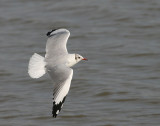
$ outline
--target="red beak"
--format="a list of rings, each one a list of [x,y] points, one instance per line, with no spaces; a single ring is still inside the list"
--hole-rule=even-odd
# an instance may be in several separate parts
[[[81,60],[86,60],[87,61],[89,59],[84,58]]]

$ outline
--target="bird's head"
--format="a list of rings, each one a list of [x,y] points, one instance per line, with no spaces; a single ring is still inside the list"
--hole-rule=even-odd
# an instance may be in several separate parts
[[[85,58],[84,58],[80,55],[79,54],[75,54],[75,59],[77,63],[82,60],[89,60]]]

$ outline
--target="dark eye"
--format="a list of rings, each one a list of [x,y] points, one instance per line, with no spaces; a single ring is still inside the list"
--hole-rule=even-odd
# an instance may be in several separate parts
[[[79,57],[78,57],[79,59],[81,58]]]

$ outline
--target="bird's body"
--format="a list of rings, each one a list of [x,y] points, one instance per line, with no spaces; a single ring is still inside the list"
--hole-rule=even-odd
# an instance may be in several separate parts
[[[54,83],[53,98],[53,107],[52,111],[53,117],[56,117],[59,112],[60,112],[64,102],[69,90],[73,74],[73,70],[69,67],[71,67],[77,63],[82,60],[87,60],[80,55],[78,54],[68,54],[68,52],[66,46],[67,41],[70,35],[70,33],[68,30],[64,29],[56,29],[58,30],[53,30],[47,33],[48,38],[46,46],[46,52],[45,57],[43,57],[36,53],[30,58],[28,70],[30,77],[34,78],[38,78],[44,75],[46,72],[49,73],[49,74],[52,79]]]
[[[45,59],[45,61],[46,61],[48,66],[51,66],[53,67],[56,66],[60,61],[63,65],[64,63],[67,67],[71,67],[77,63],[75,60],[75,54],[69,54],[65,55],[63,57],[63,55],[58,58],[54,59]],[[61,58],[62,57],[64,58]]]

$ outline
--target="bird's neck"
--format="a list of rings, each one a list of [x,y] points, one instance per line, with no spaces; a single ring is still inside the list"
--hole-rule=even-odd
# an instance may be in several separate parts
[[[75,54],[69,54],[67,57],[67,64],[65,64],[69,67],[70,67],[74,66],[77,62],[75,59]]]

